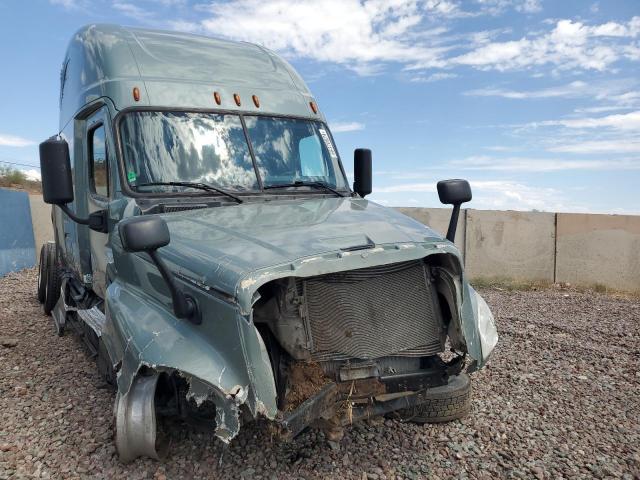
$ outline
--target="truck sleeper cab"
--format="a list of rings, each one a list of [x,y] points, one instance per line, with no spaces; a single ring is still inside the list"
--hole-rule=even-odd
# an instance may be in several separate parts
[[[460,204],[472,199],[468,182],[450,179],[437,184],[441,201],[454,206],[447,238],[416,221],[365,199],[371,191],[371,151],[359,148],[354,154],[354,185],[351,189],[328,125],[309,89],[289,64],[260,46],[178,33],[90,24],[72,36],[61,73],[59,134],[40,144],[44,201],[51,203],[55,242],[43,245],[38,280],[38,296],[60,335],[71,329],[81,333],[102,374],[116,390],[115,443],[122,462],[144,456],[158,458],[165,452],[159,442],[164,417],[176,416],[210,426],[224,443],[232,440],[244,421],[262,416],[272,420],[280,437],[290,439],[311,425],[322,428],[330,441],[339,442],[345,425],[375,415],[396,415],[419,423],[457,419],[470,411],[470,373],[485,365],[498,339],[490,309],[465,279],[461,255],[453,243]]]

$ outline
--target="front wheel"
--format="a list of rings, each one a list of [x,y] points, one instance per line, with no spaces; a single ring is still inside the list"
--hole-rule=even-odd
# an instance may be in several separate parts
[[[427,390],[425,395],[426,399],[424,402],[409,408],[397,411],[396,414],[404,421],[408,421],[421,424],[426,423],[437,423],[446,422],[465,417],[470,412],[471,406],[471,382],[469,376],[463,372],[457,375],[450,377],[447,385],[432,388]]]
[[[48,251],[46,255],[47,261],[45,275],[45,296],[43,305],[44,313],[47,315],[51,315],[51,313],[60,296],[60,274],[57,262],[56,253],[56,247],[54,243],[47,243],[46,246]]]
[[[40,304],[44,303],[46,294],[46,279],[48,256],[49,249],[48,246],[48,242],[42,245],[40,252],[38,272],[37,281],[37,298]]]

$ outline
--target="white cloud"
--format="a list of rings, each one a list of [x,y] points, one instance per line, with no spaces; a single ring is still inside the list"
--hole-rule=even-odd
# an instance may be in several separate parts
[[[480,7],[476,14],[479,15],[491,15],[495,16],[503,14],[507,9],[513,9],[518,12],[525,13],[536,13],[542,10],[542,7],[539,0],[474,0]]]
[[[365,125],[359,122],[332,122],[330,125],[332,133],[350,132],[355,131],[364,130]]]
[[[636,165],[640,163],[640,158],[626,159],[611,159],[609,154],[619,154],[640,153],[640,110],[635,110],[627,113],[613,114],[598,116],[577,116],[551,120],[539,121],[518,125],[501,125],[512,129],[510,134],[522,140],[529,148],[543,149],[549,152],[579,154],[608,154],[607,163],[601,164],[591,160],[580,162],[573,159],[569,162],[561,158],[556,159],[559,171],[567,168],[576,169],[606,169],[607,164],[611,170],[620,169],[637,169]],[[509,158],[514,166],[519,165],[518,157]],[[553,162],[544,169],[554,170]],[[539,165],[548,165],[542,158]],[[583,110],[597,111],[597,108]]]
[[[551,30],[532,33],[525,37],[504,41],[493,41],[495,36],[508,34],[509,30],[475,32],[453,35],[442,21],[480,15],[499,14],[509,7],[526,14],[541,11],[539,0],[479,0],[477,10],[463,10],[461,5],[471,8],[471,4],[445,0],[311,0],[292,2],[285,0],[238,0],[234,2],[211,3],[197,8],[206,16],[199,24],[175,20],[174,28],[185,27],[189,31],[200,29],[205,33],[258,43],[291,57],[299,57],[342,64],[362,75],[378,74],[385,63],[397,63],[409,70],[419,70],[449,68],[462,65],[480,69],[512,70],[548,65],[561,69],[603,70],[617,60],[636,54],[632,40],[640,29],[640,17],[635,17],[627,23],[610,22],[592,25],[570,20],[559,20]],[[122,11],[135,17],[139,13],[130,7]]]
[[[470,182],[473,193],[473,208],[486,209],[513,210],[569,211],[586,211],[583,206],[574,204],[566,199],[564,192],[553,188],[528,185],[521,182],[510,180],[471,180]],[[436,190],[436,181],[427,183],[400,184],[383,187],[375,187],[372,197],[375,201],[389,205],[399,206],[406,205],[407,200],[396,195],[390,197],[389,194],[412,193],[412,194],[421,193],[433,194]]]
[[[497,152],[506,152],[515,150],[515,148],[513,147],[508,146],[494,145],[495,146],[490,146],[484,147],[484,149]]]
[[[563,192],[553,188],[532,186],[520,182],[508,181],[490,180],[486,181],[470,181],[474,195],[474,208],[509,210],[569,211],[583,211],[583,207],[568,203]]]
[[[437,72],[439,73],[434,73],[427,76],[421,76],[415,77],[410,80],[412,82],[422,82],[429,83],[449,79],[457,78],[458,76],[457,74],[444,72]]]
[[[372,0],[361,2],[357,0],[332,0],[297,2],[293,3],[283,0],[267,2],[260,0],[239,0],[233,3],[212,4],[210,8],[211,17],[201,22],[205,31],[214,34],[257,43],[291,56],[312,58],[321,61],[329,61],[361,69],[369,63],[382,62],[412,63],[418,61],[431,65],[438,63],[438,58],[445,49],[441,47],[430,47],[426,43],[414,42],[411,36],[415,31],[424,30],[424,26],[417,25],[427,16],[436,17],[455,14],[457,7],[453,2],[430,0],[418,3],[412,0],[395,0],[391,2]]]
[[[640,131],[640,111],[635,111],[624,114],[614,114],[601,117],[589,117],[572,119],[568,119],[540,122],[539,125],[550,126],[557,125],[569,128],[579,129],[600,128],[607,128],[616,130],[631,131]]]
[[[19,147],[24,147],[33,145],[36,142],[17,136],[4,134],[0,134],[0,146]]]
[[[154,17],[153,11],[149,10],[127,2],[115,1],[112,6],[121,13],[126,16],[134,19],[142,23],[144,23],[148,21]]]
[[[25,175],[28,180],[37,181],[41,181],[41,174],[39,170],[33,169],[28,169],[26,170],[21,170]]]
[[[602,105],[598,106],[590,107],[577,108],[573,111],[580,114],[591,113],[600,113],[613,111],[620,110],[625,110],[629,109],[634,108],[633,106],[619,105]]]
[[[521,3],[516,5],[515,8],[518,11],[529,13],[536,13],[542,11],[542,7],[540,1],[541,0],[525,0]]]
[[[496,97],[518,100],[557,98],[569,98],[574,99],[583,98],[591,101],[595,100],[603,103],[592,106],[577,108],[573,111],[577,113],[598,113],[617,110],[640,108],[640,91],[636,90],[637,86],[637,80],[628,78],[612,79],[605,82],[589,82],[578,80],[563,85],[531,90],[518,90],[489,87],[469,90],[462,93],[467,96]]]
[[[550,65],[559,70],[581,69],[603,71],[610,65],[624,56],[626,50],[631,44],[620,44],[620,38],[633,39],[640,33],[640,17],[633,17],[627,24],[611,22],[590,26],[578,21],[564,19],[557,22],[553,30],[547,33],[534,35],[516,40],[489,43],[464,54],[448,59],[447,64],[466,65],[485,70],[494,69],[501,71],[521,69],[526,69],[536,66]]]
[[[450,162],[450,166],[467,170],[494,171],[527,172],[554,172],[570,170],[597,170],[601,171],[624,170],[640,170],[640,159],[633,158],[617,159],[597,159],[593,160],[575,159],[523,157],[508,157],[504,158],[489,156],[475,156]]]
[[[193,33],[197,33],[201,30],[201,26],[197,23],[183,20],[177,20],[173,21],[168,21],[168,27],[173,30],[180,32]]]
[[[49,0],[52,5],[59,5],[67,9],[71,9],[79,7],[76,0]]]
[[[495,96],[512,99],[534,99],[543,98],[566,97],[580,97],[593,92],[593,87],[583,81],[575,81],[565,85],[535,90],[508,90],[497,88],[484,88],[465,91],[463,95],[472,96],[477,96],[490,97]]]
[[[627,139],[606,140],[582,141],[554,146],[547,148],[548,151],[560,153],[592,154],[633,153],[640,153],[640,141]]]
[[[427,183],[422,183],[400,184],[393,185],[382,187],[376,187],[375,190],[376,193],[388,193],[411,192],[436,192],[436,182],[431,182]]]

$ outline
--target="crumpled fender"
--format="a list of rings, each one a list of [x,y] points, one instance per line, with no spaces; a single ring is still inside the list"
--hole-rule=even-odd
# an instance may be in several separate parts
[[[253,323],[240,314],[237,307],[209,294],[195,294],[203,313],[203,321],[200,326],[178,319],[163,305],[135,286],[115,281],[108,287],[106,303],[106,326],[102,337],[117,370],[117,384],[120,394],[126,394],[141,367],[145,366],[158,371],[176,371],[188,380],[190,389],[187,395],[199,404],[206,399],[212,400],[217,406],[216,434],[224,441],[230,441],[239,431],[239,405],[246,404],[253,415],[261,414],[273,419],[277,412],[275,383],[267,351]]]

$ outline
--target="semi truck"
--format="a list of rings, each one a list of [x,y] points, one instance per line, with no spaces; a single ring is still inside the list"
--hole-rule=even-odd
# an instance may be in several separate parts
[[[491,310],[466,279],[461,253],[453,243],[461,204],[473,198],[466,180],[443,180],[436,185],[440,200],[453,208],[446,237],[395,210],[366,199],[372,191],[372,154],[365,148],[355,150],[351,186],[331,131],[315,98],[290,64],[263,46],[180,33],[97,24],[85,26],[72,36],[61,70],[59,132],[39,145],[44,201],[51,204],[55,240],[42,246],[36,292],[58,335],[75,332],[83,339],[101,374],[115,390],[114,440],[121,462],[144,456],[159,458],[167,453],[163,432],[168,418],[177,417],[211,429],[226,444],[252,419],[267,418],[284,442],[310,427],[321,429],[329,442],[340,442],[345,427],[359,420],[386,415],[421,423],[459,419],[471,410],[471,373],[485,365],[498,339]]]

